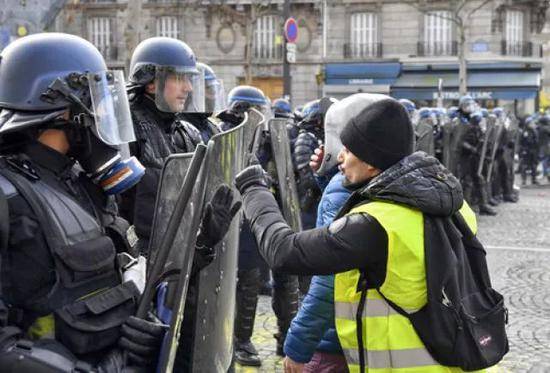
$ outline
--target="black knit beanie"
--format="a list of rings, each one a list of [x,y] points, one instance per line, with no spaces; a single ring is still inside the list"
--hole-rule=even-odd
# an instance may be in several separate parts
[[[385,170],[414,152],[414,131],[409,116],[404,108],[397,100],[387,99],[372,103],[349,121],[344,128],[340,136],[343,145],[357,157],[363,161],[381,170]]]

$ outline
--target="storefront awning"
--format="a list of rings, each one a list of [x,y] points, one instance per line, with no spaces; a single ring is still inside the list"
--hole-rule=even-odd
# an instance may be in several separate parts
[[[540,70],[494,71],[468,71],[467,84],[469,93],[476,99],[485,99],[522,100],[535,98],[540,88]],[[442,79],[443,99],[459,99],[458,90],[459,86],[458,73],[445,71],[441,72],[434,71],[430,72],[409,72],[405,71],[397,80],[391,89],[391,95],[396,98],[405,98],[421,100],[431,100],[437,98],[439,79]]]
[[[390,85],[395,82],[401,70],[401,66],[399,62],[375,62],[371,63],[347,63],[325,64],[325,84],[330,85],[361,85],[365,86],[372,85]]]

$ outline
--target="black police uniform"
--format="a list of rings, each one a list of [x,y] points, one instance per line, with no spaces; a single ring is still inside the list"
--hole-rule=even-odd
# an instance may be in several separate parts
[[[140,239],[140,251],[146,254],[153,220],[157,188],[160,181],[161,172],[165,161],[171,154],[192,152],[201,140],[199,131],[188,123],[177,119],[175,114],[162,112],[156,108],[155,100],[144,94],[135,99],[131,104],[131,109],[136,137],[136,142],[130,144],[130,151],[132,155],[136,156],[146,169],[145,174],[137,186],[123,196],[121,209],[125,217],[134,224],[137,235]]]
[[[483,132],[479,124],[474,123],[470,120],[465,131],[464,137],[461,142],[460,163],[460,170],[461,182],[463,187],[465,199],[471,204],[478,204],[480,213],[495,215],[495,211],[488,206],[488,192],[486,182],[483,176],[479,175],[477,171],[480,160],[480,152],[483,145]],[[477,197],[477,203],[474,201]]]
[[[146,168],[145,174],[139,183],[122,198],[122,204],[130,221],[134,224],[136,233],[139,238],[139,249],[142,254],[148,255],[148,246],[155,209],[156,194],[164,162],[171,154],[193,152],[198,144],[202,142],[200,132],[189,123],[182,120],[173,113],[166,113],[159,110],[156,106],[154,99],[143,93],[134,99],[130,105],[137,142],[130,144],[130,151]],[[200,251],[194,257],[192,274],[187,293],[184,320],[177,358],[175,365],[176,371],[188,371],[190,358],[193,346],[193,333],[196,316],[197,280],[196,276],[202,268],[209,264],[214,257],[203,256]],[[168,299],[174,288],[169,287]]]
[[[73,166],[74,162],[64,155],[37,142],[25,146],[23,153],[0,158],[0,189],[7,200],[8,210],[9,232],[3,232],[2,237],[8,236],[6,246],[2,248],[0,313],[2,326],[0,330],[0,369],[23,369],[15,371],[41,371],[44,367],[44,350],[50,350],[66,357],[66,361],[60,358],[54,366],[62,371],[70,371],[77,365],[84,369],[90,369],[115,346],[120,334],[120,326],[134,313],[139,294],[133,282],[122,283],[121,273],[116,261],[117,253],[132,251],[134,240],[128,241],[128,223],[117,216],[117,209],[113,199],[105,196],[101,190]],[[55,334],[55,341],[37,340],[45,337],[54,338]]]
[[[199,131],[201,138],[202,142],[206,143],[215,135],[221,132],[219,128],[209,119],[212,113],[183,113],[179,115],[181,119],[189,123],[195,127]]]
[[[520,149],[519,153],[520,161],[520,166],[519,166],[523,184],[526,184],[528,170],[530,174],[532,184],[538,184],[536,177],[539,153],[539,138],[537,130],[527,125],[522,131],[519,142]]]

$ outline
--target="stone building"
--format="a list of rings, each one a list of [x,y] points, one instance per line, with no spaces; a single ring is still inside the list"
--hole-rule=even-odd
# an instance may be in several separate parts
[[[291,97],[294,104],[298,105],[326,94],[342,97],[355,92],[382,92],[398,97],[408,97],[422,104],[434,105],[436,97],[443,97],[445,106],[455,103],[458,96],[458,67],[461,48],[460,35],[464,31],[464,52],[468,69],[468,91],[486,105],[504,105],[522,112],[534,111],[541,86],[543,45],[546,34],[542,33],[549,1],[523,0],[466,0],[463,8],[455,15],[457,1],[329,0],[291,1],[291,14],[299,25],[296,62],[291,66],[292,87]],[[175,37],[186,41],[194,50],[200,60],[211,65],[224,81],[226,91],[247,80],[263,89],[272,99],[282,95],[283,23],[283,0],[186,0],[78,1],[68,1],[49,29],[81,35],[95,44],[114,68],[125,68],[128,64],[130,52],[139,40],[156,35]]]
[[[66,1],[54,0],[0,0],[0,50],[16,38],[24,36],[28,34],[40,32],[51,25],[57,14],[63,6]]]

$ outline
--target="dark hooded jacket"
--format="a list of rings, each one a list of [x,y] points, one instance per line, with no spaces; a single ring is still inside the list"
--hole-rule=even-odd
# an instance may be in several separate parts
[[[267,188],[258,186],[252,187],[245,191],[243,198],[246,215],[250,222],[262,255],[272,269],[300,275],[327,274],[337,273],[354,269],[363,269],[369,273],[369,287],[381,286],[385,279],[388,250],[388,238],[384,229],[375,218],[366,213],[345,215],[356,206],[376,200],[403,204],[422,211],[425,218],[425,224],[430,224],[432,218],[451,216],[459,210],[463,203],[463,195],[459,181],[435,158],[420,152],[416,152],[397,163],[373,179],[366,185],[353,193],[330,226],[294,233],[284,220],[274,198]],[[433,231],[425,228],[425,232]],[[431,237],[425,237],[425,242]]]

